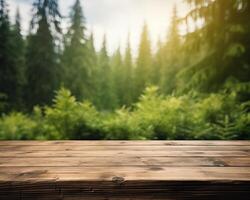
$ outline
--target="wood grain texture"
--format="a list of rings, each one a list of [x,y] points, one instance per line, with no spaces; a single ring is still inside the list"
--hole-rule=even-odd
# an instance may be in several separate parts
[[[143,200],[153,199],[158,200],[191,199],[249,199],[250,195],[250,141],[25,141],[0,141],[0,200],[72,200],[119,200]]]

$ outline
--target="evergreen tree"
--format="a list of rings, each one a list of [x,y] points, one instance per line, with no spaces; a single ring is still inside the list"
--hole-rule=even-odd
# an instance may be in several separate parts
[[[153,77],[152,81],[154,85],[156,85],[160,86],[161,82],[161,79],[165,76],[163,75],[164,69],[165,59],[164,48],[163,44],[159,38],[157,45],[157,51],[155,55],[154,54],[153,63],[154,66],[153,71]]]
[[[176,76],[179,70],[180,66],[181,49],[180,48],[181,43],[180,39],[178,18],[177,13],[177,9],[176,4],[173,9],[173,13],[170,27],[169,31],[167,35],[167,39],[166,43],[164,47],[160,47],[159,50],[164,52],[163,61],[162,65],[163,65],[162,69],[161,86],[163,92],[165,93],[169,93],[173,92],[176,88]]]
[[[121,106],[123,105],[122,99],[125,91],[123,91],[123,82],[124,71],[122,57],[120,49],[120,46],[116,51],[113,56],[111,65],[112,69],[112,75],[111,73],[112,78],[112,82],[113,88],[112,86],[113,92],[113,94],[116,96],[117,102],[118,105]]]
[[[10,69],[9,62],[10,57],[9,53],[10,41],[10,36],[9,38],[10,32],[10,27],[8,14],[7,7],[5,0],[1,0],[0,3],[0,92],[1,106],[3,110],[6,107],[7,101],[11,98],[9,93],[12,88],[13,90],[12,82],[13,82],[10,78],[12,75],[12,70]]]
[[[110,62],[107,50],[107,47],[106,36],[104,36],[102,48],[99,54],[98,63],[98,76],[97,74],[98,80],[98,88],[97,92],[98,96],[98,102],[97,106],[101,109],[106,110],[113,109],[116,105],[114,94],[112,90],[112,82],[111,71]]]
[[[130,38],[128,37],[127,45],[125,53],[124,64],[124,73],[122,87],[123,85],[123,96],[122,101],[124,105],[131,105],[134,99],[133,84],[134,86],[133,71],[133,63],[131,49],[130,42]]]
[[[97,55],[94,43],[94,34],[95,33],[91,32],[89,39],[88,39],[86,44],[87,44],[88,53],[88,57],[90,61],[89,61],[91,66],[95,67],[96,69],[97,67],[96,68],[97,62]],[[97,70],[92,70],[95,71]]]
[[[138,97],[141,95],[147,85],[151,84],[152,76],[152,61],[151,46],[149,38],[148,28],[146,23],[145,22],[141,36],[141,39],[139,47],[139,52],[137,60],[135,73],[136,87],[135,95]]]
[[[55,28],[55,35],[59,29],[59,24],[58,19],[60,16],[58,9],[58,5],[56,0],[37,0],[34,4],[36,11],[31,24],[31,33],[28,37],[28,41],[27,54],[26,58],[27,60],[27,99],[30,110],[34,105],[45,105],[50,103],[54,95],[54,91],[58,89],[59,75],[58,56],[55,50],[55,46],[53,34],[51,29]],[[35,33],[31,34],[34,28]]]
[[[96,105],[98,102],[97,98],[98,80],[98,58],[94,43],[94,34],[95,33],[91,32],[90,36],[86,43],[86,44],[88,50],[87,52],[88,66],[91,70],[89,71],[91,72],[90,77],[91,77],[90,84],[90,90],[91,88],[90,94],[90,98],[91,102],[92,102]]]
[[[200,21],[204,21],[203,25],[199,26],[197,25],[195,30],[186,35],[186,43],[193,48],[193,54],[197,57],[180,75],[181,80],[189,80],[188,84],[182,84],[183,88],[189,89],[194,88],[206,92],[216,91],[222,88],[226,81],[233,78],[244,82],[249,82],[250,73],[249,44],[250,24],[249,20],[250,15],[249,13],[250,7],[248,1],[234,0],[197,1],[193,0],[186,1],[191,5],[192,10],[187,14],[186,19],[196,24]],[[191,73],[192,75],[190,80]]]
[[[13,30],[13,43],[14,47],[13,51],[14,55],[13,60],[14,58],[16,69],[17,67],[16,88],[16,99],[17,109],[22,107],[23,109],[24,104],[24,100],[25,98],[23,92],[26,81],[25,66],[25,42],[22,35],[21,30],[21,18],[20,14],[19,9],[17,9],[15,22]]]
[[[64,76],[63,80],[65,87],[71,90],[73,95],[80,99],[87,99],[90,97],[91,85],[91,78],[92,70],[89,65],[88,55],[88,51],[86,42],[85,29],[86,31],[85,22],[85,18],[83,14],[82,8],[79,0],[76,1],[72,9],[71,16],[70,15],[71,21],[71,25],[66,36],[65,44],[65,48],[62,59],[62,63],[64,72]]]
[[[61,32],[60,24],[61,16],[59,9],[58,0],[34,0],[33,7],[34,7],[33,11],[34,11],[33,17],[31,21],[31,29],[37,28],[38,24],[39,26],[39,22],[45,15],[46,17],[47,23],[49,24],[51,29],[53,29],[53,31],[54,35]]]
[[[20,94],[21,90],[20,86],[22,82],[23,77],[21,71],[22,73],[22,50],[23,52],[22,37],[20,31],[20,24],[19,17],[17,18],[16,23],[13,31],[11,28],[8,13],[7,5],[5,0],[1,0],[0,3],[0,100],[4,105],[4,111],[8,111],[11,110],[16,109],[20,106],[21,96]]]

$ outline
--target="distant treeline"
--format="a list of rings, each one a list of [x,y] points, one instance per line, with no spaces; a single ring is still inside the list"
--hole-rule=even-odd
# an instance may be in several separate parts
[[[131,53],[129,38],[124,56],[118,47],[113,56],[109,56],[107,52],[107,41],[105,37],[100,52],[96,51],[94,45],[94,33],[87,35],[86,22],[80,0],[76,0],[69,15],[70,23],[66,34],[62,34],[61,25],[62,20],[57,0],[34,0],[33,7],[33,14],[28,35],[24,37],[21,30],[21,17],[17,9],[15,24],[10,23],[7,3],[5,0],[0,0],[0,112],[5,113],[12,111],[20,111],[29,112],[37,105],[42,106],[51,105],[54,93],[62,87],[69,89],[78,101],[89,100],[100,110],[112,110],[122,106],[130,106],[137,101],[146,87],[152,85],[158,86],[161,93],[165,95],[182,95],[194,92],[205,93],[230,92],[235,91],[238,95],[240,104],[249,100],[250,62],[250,2],[246,0],[185,0],[191,9],[186,16],[182,18],[178,17],[177,7],[173,9],[171,25],[164,41],[159,41],[157,52],[153,54],[147,26],[145,23],[142,32],[139,47],[138,57],[134,59]],[[186,26],[186,32],[183,36],[179,32],[179,25]]]

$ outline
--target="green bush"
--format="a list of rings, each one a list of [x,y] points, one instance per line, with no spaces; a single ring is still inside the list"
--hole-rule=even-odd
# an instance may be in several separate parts
[[[0,139],[11,139],[16,140],[35,139],[39,140],[54,139],[104,139],[123,140],[170,139],[235,139],[250,139],[250,101],[240,102],[238,97],[238,93],[234,91],[225,91],[215,94],[205,95],[194,92],[187,95],[179,96],[176,95],[166,96],[159,95],[157,87],[148,87],[138,102],[131,108],[122,108],[114,112],[99,112],[90,102],[77,102],[68,90],[62,89],[57,93],[52,106],[43,108],[35,107],[33,112],[30,116],[19,113],[12,113],[8,115],[3,115],[0,121]]]
[[[54,103],[52,107],[46,107],[45,110],[45,116],[44,116],[46,123],[55,128],[55,130],[61,139],[99,139],[102,137],[99,125],[99,114],[96,110],[93,105],[88,102],[81,103],[76,101],[76,99],[71,95],[70,91],[65,89],[61,89],[57,94],[55,98]]]
[[[33,131],[33,130],[36,125],[36,123],[31,119],[25,115],[24,115],[20,113],[11,113],[10,115],[6,116],[3,117],[0,121],[0,139],[11,140],[25,140],[34,138]]]
[[[135,128],[136,127],[131,124],[132,121],[130,120],[132,119],[130,111],[124,108],[123,109],[117,110],[115,113],[108,116],[107,115],[105,120],[105,117],[103,121],[103,126],[105,133],[106,136],[105,139],[122,140],[126,140],[131,139],[136,136]]]
[[[188,129],[184,129],[188,124],[190,119],[187,115],[191,112],[188,112],[189,106],[188,108],[189,103],[185,97],[173,97],[175,96],[164,97],[158,94],[158,88],[154,87],[146,88],[145,94],[141,97],[140,102],[136,104],[136,108],[133,115],[136,122],[137,120],[146,139],[188,139],[189,137]]]
[[[44,116],[43,109],[39,107],[35,107],[33,112],[32,116],[31,116],[34,121],[36,121],[36,125],[33,130],[35,138],[33,139],[42,140],[48,140],[63,139],[62,135],[57,131],[55,126],[51,125],[51,123],[48,123],[45,117]]]

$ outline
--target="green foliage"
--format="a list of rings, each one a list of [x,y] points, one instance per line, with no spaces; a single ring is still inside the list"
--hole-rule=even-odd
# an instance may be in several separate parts
[[[95,109],[90,103],[86,102],[82,103],[76,102],[75,97],[71,96],[71,93],[67,90],[61,89],[57,94],[52,107],[45,107],[45,119],[48,124],[54,127],[60,137],[65,139],[97,139],[101,137],[98,132],[99,127],[99,120],[98,113]]]
[[[181,38],[179,32],[179,26],[177,12],[177,7],[175,6],[174,5],[171,23],[165,44],[160,44],[159,46],[158,53],[158,57],[160,57],[160,64],[161,64],[158,77],[158,80],[160,76],[160,82],[157,84],[160,85],[163,92],[168,94],[172,92],[177,89],[176,86],[176,75],[180,69],[181,65],[180,66],[180,62],[185,57],[182,52],[180,46],[181,48]],[[182,57],[182,59],[179,58]]]
[[[160,95],[157,87],[148,87],[140,98],[139,102],[134,105],[133,108],[122,108],[113,112],[98,112],[92,104],[88,102],[79,102],[71,95],[70,91],[63,88],[57,92],[53,105],[42,108],[35,107],[33,113],[29,116],[19,113],[12,113],[8,115],[3,115],[0,121],[0,139],[36,139],[40,140],[49,139],[105,139],[122,140],[171,139],[215,139],[219,140],[224,139],[250,139],[250,117],[249,113],[250,101],[240,105],[234,93],[218,93],[209,95],[196,93],[180,96],[176,96],[172,95],[168,96]]]
[[[47,7],[46,3],[40,5],[41,0],[37,6],[38,11],[37,16],[33,16],[39,18],[35,34],[29,35],[28,39],[28,43],[26,56],[27,62],[27,88],[26,86],[27,107],[31,110],[33,106],[50,104],[53,97],[54,92],[58,87],[58,76],[59,72],[57,60],[57,55],[55,49],[54,38],[51,29],[51,25],[49,24],[50,18],[51,13],[47,13]],[[51,0],[52,2],[57,0]],[[47,3],[50,1],[46,1]]]
[[[11,114],[2,118],[0,122],[0,139],[13,140],[26,140],[32,138],[34,138],[33,131],[33,130],[36,125],[36,123],[31,119],[25,115],[24,115],[20,113],[11,113]]]
[[[193,31],[189,31],[184,38],[183,47],[187,46],[187,49],[183,48],[186,55],[193,55],[188,58],[189,62],[183,60],[186,67],[183,67],[178,73],[178,79],[182,80],[182,84],[179,84],[178,89],[190,90],[194,89],[205,92],[214,92],[220,90],[225,82],[232,77],[243,82],[249,82],[249,69],[250,63],[249,56],[249,41],[250,25],[248,20],[249,16],[250,5],[248,1],[234,0],[197,1],[195,0],[185,0],[190,6],[190,11],[182,21],[189,23],[195,24],[195,28]],[[199,24],[200,21],[204,21],[204,23]]]
[[[44,16],[47,16],[48,23],[51,25],[56,32],[61,32],[60,23],[61,15],[59,9],[58,0],[34,0],[33,7],[34,7],[32,11],[34,12],[33,17],[31,23],[31,28],[35,28],[35,27]]]
[[[17,69],[16,70],[15,78],[16,82],[15,99],[15,106],[12,106],[17,110],[23,110],[24,106],[24,95],[22,91],[25,87],[26,82],[25,55],[25,42],[21,33],[21,17],[19,11],[19,9],[17,9],[15,22],[12,33],[13,37],[13,57],[14,63]]]
[[[90,70],[91,74],[90,75],[91,79],[89,83],[90,84],[89,86],[90,90],[87,92],[89,92],[89,96],[88,98],[93,104],[97,105],[98,101],[97,95],[96,95],[95,91],[97,91],[98,87],[98,79],[99,77],[97,76],[98,72],[98,62],[97,58],[98,58],[94,44],[94,36],[93,32],[92,32],[86,43],[86,46],[88,50],[86,53],[88,55],[86,55],[88,66]]]
[[[116,103],[120,106],[121,106],[126,104],[123,102],[124,91],[125,92],[123,83],[124,77],[124,68],[123,61],[120,49],[120,47],[119,47],[113,56],[111,60],[111,75],[112,79],[111,82],[113,86],[112,85],[112,90],[113,90],[115,95],[114,97],[116,101]]]
[[[243,139],[241,138],[249,140],[250,138],[250,115],[249,113],[245,113],[241,115],[240,115],[238,119],[236,119],[236,124],[235,128],[236,132],[233,137],[233,139]]]
[[[62,139],[62,135],[57,132],[55,127],[49,123],[47,123],[47,121],[45,117],[44,118],[43,110],[45,110],[37,106],[36,107],[35,106],[32,114],[31,117],[36,123],[36,126],[34,127],[33,132],[34,138],[29,138],[31,139],[44,140],[49,140]]]
[[[132,106],[130,105],[133,103],[134,97],[134,90],[133,92],[134,87],[133,68],[134,68],[133,64],[133,60],[130,43],[130,38],[128,37],[127,45],[125,53],[124,62],[122,73],[123,73],[121,87],[122,85],[121,91],[122,89],[123,93],[120,98],[121,98],[121,101],[122,105]]]
[[[138,130],[136,133],[136,128],[138,128],[136,123],[133,119],[130,111],[124,108],[121,109],[116,111],[115,113],[108,116],[107,117],[105,121],[103,121],[103,127],[106,134],[105,135],[105,139],[121,140],[138,139],[139,139],[137,136]]]
[[[146,88],[145,94],[140,98],[140,102],[136,104],[135,116],[140,123],[141,127],[146,131],[146,138],[153,139],[188,139],[189,137],[188,133],[189,127],[186,126],[192,124],[189,117],[190,112],[189,107],[189,103],[185,97],[179,97],[169,96],[165,97],[158,94],[158,88],[154,87]]]
[[[8,6],[5,0],[1,0],[0,3],[0,95],[1,93],[0,102],[5,105],[0,107],[0,111],[4,111],[6,112],[17,109],[20,109],[21,105],[21,100],[22,96],[21,92],[22,86],[24,82],[24,75],[23,77],[24,69],[24,47],[21,34],[20,25],[20,17],[18,14],[17,16],[15,25],[12,27],[9,19],[8,10]]]
[[[64,86],[70,89],[76,98],[81,100],[90,98],[90,92],[92,87],[91,80],[93,73],[92,74],[93,69],[89,65],[88,55],[87,53],[90,47],[86,46],[86,38],[85,33],[86,29],[85,24],[85,18],[83,14],[82,8],[79,0],[76,0],[71,12],[71,17],[70,15],[71,23],[70,28],[69,28],[64,40],[64,51],[62,57],[62,71],[61,76],[62,82]]]
[[[152,83],[152,74],[153,76],[152,69],[152,58],[151,45],[149,35],[148,27],[146,23],[145,23],[141,34],[141,38],[140,42],[139,47],[138,57],[136,61],[135,78],[135,93],[138,98],[139,96],[148,85]]]
[[[112,70],[110,65],[110,61],[107,50],[107,45],[106,36],[104,36],[103,40],[103,44],[98,56],[98,61],[97,78],[98,76],[97,85],[96,97],[97,99],[97,106],[99,109],[106,110],[111,110],[115,108],[116,106],[116,96],[114,92],[114,87],[112,76]]]

